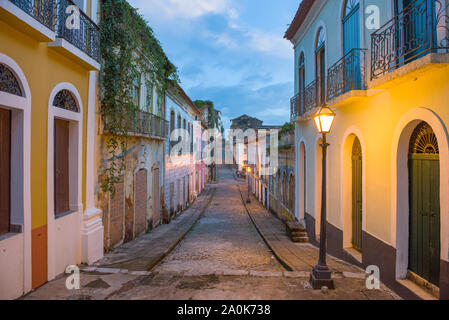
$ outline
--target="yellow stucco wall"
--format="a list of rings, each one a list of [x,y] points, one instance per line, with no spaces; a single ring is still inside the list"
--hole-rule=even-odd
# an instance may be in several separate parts
[[[342,215],[347,214],[341,211],[341,169],[342,163],[341,156],[344,143],[344,136],[351,127],[355,127],[361,134],[363,153],[363,166],[365,166],[366,182],[366,216],[367,232],[388,243],[392,244],[392,162],[394,157],[393,150],[393,136],[401,118],[411,109],[422,107],[430,109],[438,115],[447,128],[449,121],[449,66],[428,70],[374,94],[351,103],[341,104],[336,109],[337,115],[334,127],[328,138],[330,142],[328,164],[328,221],[343,230]],[[313,188],[315,177],[315,144],[318,136],[312,120],[298,122],[300,135],[304,137],[307,143],[307,211],[313,215],[315,202]]]
[[[76,87],[81,97],[83,106],[83,156],[82,161],[83,175],[82,184],[83,204],[85,204],[85,169],[86,153],[85,148],[86,142],[87,110],[89,79],[89,72],[78,64],[48,47],[47,43],[40,43],[0,20],[0,52],[12,58],[20,67],[24,73],[30,87],[32,104],[31,109],[31,195],[32,229],[40,227],[47,223],[47,206],[46,202],[47,178],[47,115],[49,95],[52,90],[58,83],[69,82]]]

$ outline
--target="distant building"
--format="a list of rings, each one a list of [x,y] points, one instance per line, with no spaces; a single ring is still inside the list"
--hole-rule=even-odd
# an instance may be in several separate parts
[[[165,147],[165,169],[164,208],[164,219],[168,222],[176,215],[183,211],[201,192],[205,187],[207,179],[207,170],[203,162],[194,157],[201,153],[204,144],[202,140],[202,133],[205,127],[203,122],[197,120],[204,118],[203,113],[194,104],[181,87],[177,87],[168,91],[166,100],[167,120],[169,124],[169,132],[171,136],[177,129],[184,129],[192,139],[186,143],[178,154],[171,152],[178,142],[167,140]]]

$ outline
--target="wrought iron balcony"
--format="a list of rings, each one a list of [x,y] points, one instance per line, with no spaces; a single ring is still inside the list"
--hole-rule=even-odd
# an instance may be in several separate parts
[[[79,25],[74,28],[69,28],[66,23],[72,11],[66,9],[70,6],[75,5],[71,0],[56,0],[56,10],[57,14],[56,25],[56,31],[57,37],[64,39],[79,49],[98,62],[100,59],[100,35],[98,26],[80,9],[80,14]]]
[[[53,31],[55,31],[55,0],[8,0],[29,15],[48,28]]]
[[[353,49],[343,57],[328,70],[327,87],[327,99],[331,100],[339,96],[352,90],[367,90],[366,69],[366,49]]]
[[[169,129],[168,128],[168,121],[153,114],[146,112],[140,111],[131,114],[124,118],[116,119],[111,116],[105,117],[103,118],[104,126],[104,132],[108,133],[112,131],[112,126],[117,125],[118,120],[120,127],[126,128],[127,133],[134,134],[144,135],[154,137],[163,138],[167,138]]]
[[[303,99],[303,94],[301,93],[299,93],[292,98],[291,99],[291,122],[297,121],[295,120],[304,113],[302,111],[303,104],[304,106]]]
[[[317,95],[317,91],[318,89],[316,80],[315,80],[309,84],[304,90],[304,105],[301,116],[302,115],[309,111],[318,106]]]
[[[400,13],[371,35],[371,79],[376,79],[391,71],[428,54],[434,52],[442,52],[447,53],[449,48],[448,24],[449,20],[447,13],[448,5],[445,0],[415,0]]]
[[[303,116],[307,112],[318,106],[317,95],[317,91],[318,89],[316,80],[312,81],[303,91],[294,96],[290,101],[291,105],[291,121],[294,122],[299,117]]]

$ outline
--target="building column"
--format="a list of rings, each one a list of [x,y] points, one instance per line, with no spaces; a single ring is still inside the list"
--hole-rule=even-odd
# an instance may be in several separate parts
[[[86,209],[84,213],[81,232],[82,234],[82,263],[91,264],[97,261],[103,257],[104,230],[101,210],[95,207],[95,178],[96,174],[95,169],[95,141],[96,137],[95,122],[96,92],[96,72],[92,70],[89,74],[89,91],[87,117],[87,122],[86,167]]]

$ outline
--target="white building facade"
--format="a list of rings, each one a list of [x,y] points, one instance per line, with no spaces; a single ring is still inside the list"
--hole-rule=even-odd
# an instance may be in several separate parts
[[[291,119],[296,124],[295,135],[296,162],[295,169],[295,214],[298,219],[305,221],[311,242],[318,241],[320,230],[322,163],[321,136],[316,130],[313,117],[325,103],[336,112],[335,124],[328,138],[327,212],[328,248],[329,253],[364,267],[374,265],[379,266],[382,281],[405,297],[415,298],[419,296],[417,286],[421,286],[430,294],[441,299],[449,298],[449,169],[448,129],[449,119],[447,93],[449,89],[448,22],[448,2],[443,0],[321,0],[303,0],[285,36],[294,46],[295,95],[291,104]]]

